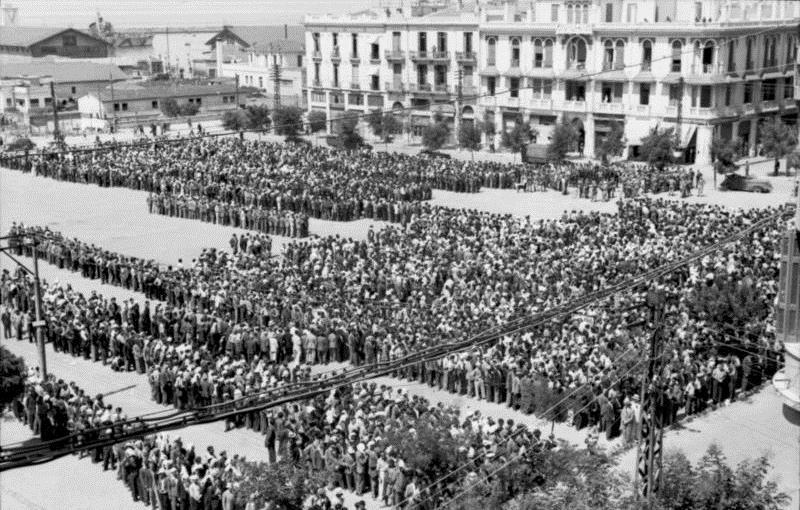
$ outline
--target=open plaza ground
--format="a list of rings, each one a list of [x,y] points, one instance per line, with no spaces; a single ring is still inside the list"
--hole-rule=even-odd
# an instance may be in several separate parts
[[[105,188],[60,182],[0,168],[0,231],[7,232],[13,222],[41,225],[127,255],[154,259],[169,266],[196,258],[204,248],[226,249],[230,236],[243,230],[200,222],[147,214],[146,193],[117,188]],[[800,460],[797,454],[799,432],[783,419],[780,398],[769,385],[746,401],[736,402],[682,424],[665,435],[666,449],[681,448],[693,461],[699,458],[710,443],[719,442],[729,460],[735,462],[768,452],[774,465],[772,475],[781,489],[793,496],[792,509],[800,504]],[[144,508],[142,504],[132,502],[123,484],[117,481],[112,472],[102,472],[102,466],[71,456],[46,464],[0,473],[0,507],[6,509],[53,508],[95,509],[110,508]],[[129,417],[168,409],[151,401],[146,376],[130,372],[114,372],[99,364],[57,353],[48,346],[48,369],[58,377],[75,382],[89,393],[109,394],[108,401],[122,408]],[[554,192],[524,193],[493,189],[474,194],[459,194],[435,190],[432,203],[542,219],[554,219],[571,210],[616,211],[614,202],[592,202]],[[263,437],[243,428],[225,433],[221,422],[181,430],[178,435],[202,449],[209,445],[256,460],[265,460]],[[527,423],[549,432],[550,424],[501,406],[431,389],[424,385],[384,377],[378,382],[406,388],[410,392],[469,411],[479,409],[481,413]],[[706,196],[688,198],[691,202],[704,201],[734,208],[780,205],[789,201],[794,177],[770,178],[776,190],[770,194],[725,193],[712,189],[713,175],[706,169]],[[84,292],[96,291],[122,299],[141,296],[41,263],[42,277],[69,283]],[[346,223],[310,220],[310,234],[365,238],[370,227],[380,229],[382,223],[364,220]],[[0,424],[0,444],[30,440],[30,430],[6,418]],[[3,345],[23,356],[29,364],[38,364],[34,344],[3,339]],[[556,436],[581,445],[586,433],[558,423],[554,429]],[[633,473],[636,452],[630,449],[619,457],[619,469]],[[751,169],[754,175],[765,176],[772,170],[771,162],[755,163]],[[279,254],[287,238],[273,237],[273,254]],[[0,262],[2,268],[13,269],[13,264],[5,257]],[[105,494],[103,498],[85,497],[88,492]],[[376,501],[368,501],[368,508],[378,508]],[[615,448],[616,444],[601,443],[605,448]],[[27,490],[35,484],[38,490]]]

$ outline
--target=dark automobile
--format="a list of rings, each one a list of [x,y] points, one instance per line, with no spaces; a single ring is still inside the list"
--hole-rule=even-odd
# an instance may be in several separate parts
[[[428,156],[434,158],[447,159],[451,159],[451,156],[448,154],[428,149],[424,149],[418,154]]]
[[[742,191],[764,193],[768,193],[772,191],[772,184],[767,181],[748,176],[744,176],[734,173],[732,173],[727,175],[720,185],[720,190],[731,191]]]

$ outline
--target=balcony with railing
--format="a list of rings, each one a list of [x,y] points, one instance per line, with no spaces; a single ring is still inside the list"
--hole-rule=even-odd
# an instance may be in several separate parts
[[[561,109],[565,111],[582,112],[586,111],[586,103],[584,99],[580,99],[576,100],[568,100],[564,101],[559,105]]]
[[[332,61],[339,61],[341,60],[341,56],[340,51],[338,47],[334,47],[331,53],[330,57]]]
[[[624,62],[617,61],[613,62],[608,61],[604,61],[602,67],[603,72],[612,71],[620,71],[625,69]]]
[[[360,56],[356,53],[351,53],[350,55],[350,59],[351,63],[357,64],[361,62]]]
[[[396,81],[394,82],[385,82],[385,90],[390,93],[397,94],[402,94],[404,91],[404,87],[402,81]]]
[[[538,98],[533,98],[526,102],[526,105],[531,108],[543,110],[553,110],[553,103],[552,98],[548,97],[536,97]]]
[[[441,84],[435,84],[432,89],[432,91],[436,94],[448,94],[449,92],[449,88],[448,84],[444,83],[439,83]]]
[[[690,107],[684,109],[686,117],[698,119],[710,119],[716,117],[718,114],[718,109],[708,106],[710,107]]]
[[[399,50],[386,50],[384,54],[387,61],[392,61],[405,60],[405,51],[397,49]]]
[[[760,101],[759,106],[762,111],[771,110],[776,110],[780,108],[780,102],[776,99],[772,100]]]
[[[351,82],[350,85],[350,89],[355,90],[360,90],[361,88],[360,83],[356,82]]]
[[[321,61],[322,59],[322,55],[321,51],[317,50],[316,50],[312,52],[312,59],[316,61]]]
[[[476,52],[469,51],[471,52],[456,52],[456,61],[463,63],[476,63],[477,57]]]
[[[321,80],[319,79],[316,79],[312,80],[312,87],[314,87],[321,88],[322,86]]]
[[[705,64],[699,63],[694,63],[691,68],[691,74],[700,76],[723,75],[726,73],[725,66],[720,63]]]
[[[595,105],[595,112],[599,113],[614,114],[624,114],[624,105],[621,101],[619,102],[602,102]]]
[[[417,62],[421,62],[425,61],[430,62],[445,62],[450,60],[450,53],[447,51],[414,51],[410,53],[409,51],[411,60]]]
[[[429,83],[412,83],[408,85],[409,92],[414,93],[431,93],[433,86]]]
[[[646,105],[637,104],[629,106],[628,111],[633,114],[640,116],[649,116],[651,111],[651,105]]]

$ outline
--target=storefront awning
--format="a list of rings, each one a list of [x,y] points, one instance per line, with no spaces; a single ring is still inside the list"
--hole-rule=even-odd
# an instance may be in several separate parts
[[[681,74],[677,72],[670,72],[661,80],[663,83],[670,84],[676,84],[679,82],[681,78]]]
[[[486,76],[498,76],[499,74],[499,70],[494,66],[487,66],[487,67],[481,70],[479,74]]]
[[[632,81],[638,83],[651,83],[656,81],[655,78],[650,71],[641,71],[633,77]]]
[[[587,81],[592,78],[584,71],[576,69],[569,69],[562,72],[558,77],[564,80],[577,81]]]
[[[512,67],[503,72],[503,75],[510,77],[520,77],[521,75],[521,71],[519,67]]]
[[[534,68],[526,72],[526,74],[532,77],[537,78],[551,79],[555,76],[552,68]]]
[[[692,138],[696,132],[697,126],[690,124],[684,127],[682,136],[681,137],[681,142],[680,147],[684,148],[688,146],[691,142]]]
[[[596,80],[597,79],[601,81],[612,82],[625,82],[630,81],[624,71],[620,70],[614,70],[610,71],[604,72],[596,76]]]

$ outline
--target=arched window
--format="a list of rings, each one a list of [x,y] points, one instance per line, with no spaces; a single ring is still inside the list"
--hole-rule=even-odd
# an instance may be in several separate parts
[[[544,67],[544,54],[543,41],[540,39],[533,39],[533,53],[534,57],[533,60],[533,64],[534,68],[540,68]]]
[[[589,22],[589,6],[588,4],[584,4],[582,8],[582,18],[581,23],[584,24],[588,24]]]
[[[487,55],[487,65],[495,65],[496,61],[496,44],[497,42],[495,38],[489,38],[487,41],[488,50]]]
[[[707,73],[711,72],[714,62],[715,45],[714,41],[706,41],[703,47],[702,52],[702,58],[703,72]]]
[[[617,40],[615,46],[615,50],[614,63],[615,69],[622,69],[624,66],[624,49],[625,43],[621,40]]]
[[[577,69],[584,69],[587,56],[587,46],[585,41],[581,38],[575,38],[569,41],[567,53],[568,63],[568,68]]]
[[[682,54],[682,49],[683,43],[679,40],[675,40],[672,44],[671,72],[681,72]]]
[[[652,41],[648,40],[644,40],[642,44],[642,70],[650,70],[651,66],[652,58]]]
[[[511,38],[511,67],[519,67],[520,63],[520,42],[519,38]]]
[[[544,47],[545,48],[544,53],[545,54],[544,59],[544,67],[548,68],[552,67],[553,59],[553,51],[554,43],[552,39],[546,39]]]
[[[605,71],[612,68],[614,60],[614,46],[613,41],[607,39],[604,43],[604,48],[603,67]]]
[[[567,4],[566,8],[567,12],[567,24],[571,24],[575,22],[574,12],[574,8],[573,4],[569,3],[571,4]]]

